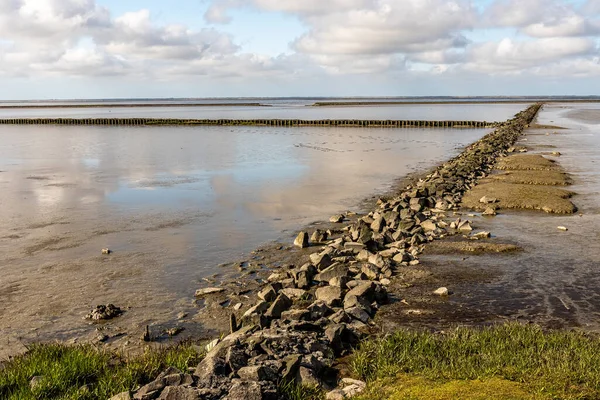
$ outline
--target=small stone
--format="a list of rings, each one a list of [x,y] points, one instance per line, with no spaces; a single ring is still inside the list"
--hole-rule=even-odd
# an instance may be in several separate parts
[[[107,255],[111,253],[111,250],[107,248],[103,248],[101,251],[101,252],[103,255]]]
[[[554,151],[550,154],[553,156],[561,156],[561,153],[557,151]]]
[[[568,228],[563,226],[558,226],[557,229],[564,231],[568,231]]]
[[[380,282],[382,285],[389,286],[391,284],[391,280],[387,278],[384,278],[380,280]]]
[[[347,283],[349,282],[350,278],[346,276],[341,276],[339,277],[335,277],[330,280],[329,281],[329,285],[332,286],[339,287],[342,289],[346,289],[347,287]]]
[[[482,231],[472,235],[473,238],[482,239],[489,238],[491,237],[491,233],[486,231]]]
[[[187,317],[188,315],[189,314],[185,312],[181,312],[177,314],[177,319],[181,320]]]
[[[268,318],[280,318],[283,311],[285,311],[291,307],[292,301],[284,294],[280,294],[276,299],[268,310],[265,314]]]
[[[327,232],[321,231],[320,229],[316,229],[311,236],[310,241],[313,243],[322,243],[328,240],[328,236]]]
[[[288,288],[281,290],[281,293],[286,295],[288,298],[293,299],[299,299],[303,298],[306,294],[306,290],[302,289],[292,288]]]
[[[339,223],[343,222],[345,217],[341,214],[337,214],[330,217],[329,221],[332,223]]]
[[[248,309],[243,315],[243,317],[252,316],[250,315],[257,314],[263,314],[268,308],[268,303],[263,301],[260,301],[254,306]]]
[[[294,241],[294,245],[301,248],[307,248],[309,245],[309,237],[307,232],[303,231],[299,233]]]
[[[105,305],[99,305],[89,314],[84,318],[95,320],[106,320],[114,318],[119,316],[123,313],[121,309],[117,307],[112,304]]]
[[[236,303],[238,304],[234,305],[233,309],[236,311],[237,311],[244,305],[241,303]]]
[[[445,287],[441,287],[439,288],[432,293],[439,296],[448,296],[449,294],[449,290]]]
[[[259,298],[267,302],[272,302],[277,296],[277,292],[273,286],[274,285],[268,285],[260,291],[257,295]]]
[[[168,335],[172,337],[177,335],[183,331],[185,329],[182,327],[174,327],[169,329],[168,329],[164,332]]]
[[[375,266],[372,264],[364,264],[361,269],[361,272],[370,280],[375,280],[378,278],[379,274],[379,269]]]
[[[208,287],[210,288],[205,288],[196,290],[195,295],[195,297],[201,297],[207,295],[224,292],[225,290],[224,288]]]
[[[495,209],[491,207],[487,207],[483,213],[481,214],[484,216],[496,216],[497,214],[497,213]]]
[[[320,271],[324,270],[332,264],[332,260],[330,255],[325,252],[321,252],[323,253],[315,253],[310,255],[310,259],[312,264]]]
[[[352,307],[354,308],[346,309],[345,312],[353,318],[361,322],[366,324],[369,321],[370,317],[368,313],[360,307]]]
[[[481,203],[485,204],[489,204],[496,203],[498,200],[495,198],[490,197],[486,196],[484,196],[478,201]]]

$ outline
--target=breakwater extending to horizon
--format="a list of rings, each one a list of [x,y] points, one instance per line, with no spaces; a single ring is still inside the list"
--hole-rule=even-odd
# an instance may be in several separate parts
[[[0,125],[135,125],[139,126],[164,125],[197,125],[220,126],[267,126],[288,127],[311,126],[328,127],[378,127],[401,128],[491,128],[497,126],[498,122],[476,121],[453,121],[407,120],[363,120],[335,119],[317,120],[295,119],[169,119],[147,118],[5,118],[0,120]]]

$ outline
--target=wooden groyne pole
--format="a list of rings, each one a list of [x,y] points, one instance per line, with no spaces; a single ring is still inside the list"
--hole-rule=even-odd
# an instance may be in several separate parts
[[[421,120],[338,120],[334,119],[320,120],[276,119],[250,119],[246,120],[228,119],[170,119],[148,118],[16,118],[0,118],[0,125],[73,125],[90,126],[94,125],[125,126],[152,126],[156,125],[175,126],[180,125],[191,126],[198,125],[221,126],[263,126],[286,127],[314,126],[325,127],[366,127],[397,128],[489,128],[497,126],[497,122],[477,121],[443,121]]]

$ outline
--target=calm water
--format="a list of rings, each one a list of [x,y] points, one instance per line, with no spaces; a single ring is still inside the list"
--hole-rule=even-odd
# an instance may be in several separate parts
[[[389,188],[396,178],[434,165],[460,152],[463,147],[484,135],[487,130],[433,129],[299,128],[253,127],[141,127],[1,126],[0,131],[0,302],[0,331],[9,339],[0,342],[0,357],[19,350],[19,342],[51,338],[95,337],[95,329],[81,319],[94,305],[112,302],[129,309],[116,323],[127,332],[174,319],[179,310],[193,311],[193,293],[205,277],[224,271],[217,264],[241,258],[260,245],[278,239],[291,243],[295,231],[308,223],[328,218],[332,214],[356,208],[362,199]],[[526,105],[409,107],[413,119],[463,115],[465,119],[506,119]],[[306,109],[331,118],[342,118],[336,112],[376,119],[389,108],[346,108]],[[107,110],[84,109],[66,111],[99,114]],[[99,254],[104,246],[114,251],[110,258]],[[295,107],[292,114],[305,108]]]
[[[273,101],[270,107],[239,107],[226,106],[204,107],[124,107],[104,108],[8,109],[0,109],[0,118],[32,118],[39,117],[92,118],[108,117],[123,118],[145,117],[162,118],[232,119],[274,118],[285,119],[378,119],[435,120],[466,120],[503,121],[510,118],[519,111],[527,107],[527,104],[452,104],[372,106],[359,106],[343,107],[339,106],[323,107],[311,107],[306,105],[306,101]]]

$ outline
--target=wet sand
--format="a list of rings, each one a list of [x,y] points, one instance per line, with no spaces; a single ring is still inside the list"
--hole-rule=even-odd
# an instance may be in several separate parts
[[[3,128],[0,155],[0,189],[3,193],[0,211],[0,302],[1,358],[24,349],[22,343],[57,338],[67,340],[92,340],[103,333],[118,337],[111,343],[117,347],[138,340],[146,324],[158,335],[176,323],[178,312],[189,313],[182,336],[209,334],[192,297],[195,290],[217,273],[219,282],[237,279],[240,273],[236,268],[217,267],[219,263],[240,259],[256,248],[277,238],[289,244],[296,229],[340,211],[359,208],[360,200],[388,188],[396,177],[432,166],[458,153],[463,146],[486,134],[486,130],[443,130],[303,129],[220,127],[184,128],[21,127]],[[82,319],[94,306],[111,302],[126,309],[125,314],[109,324],[94,325]],[[115,252],[105,257],[99,253],[106,246]],[[268,262],[257,260],[258,269]]]
[[[577,193],[571,200],[579,208],[575,215],[553,215],[541,212],[510,210],[501,209],[496,217],[482,217],[477,211],[469,218],[474,221],[475,231],[484,230],[492,233],[491,242],[517,246],[524,250],[498,254],[496,251],[479,253],[435,251],[435,247],[421,257],[422,265],[406,270],[405,277],[396,281],[397,302],[382,313],[380,322],[386,330],[404,326],[428,327],[435,330],[459,324],[485,324],[498,321],[515,320],[534,322],[550,327],[577,328],[592,331],[600,331],[600,245],[597,226],[600,222],[600,175],[597,170],[600,159],[600,133],[597,128],[600,107],[596,105],[547,104],[538,116],[538,124],[559,126],[566,129],[529,129],[519,144],[529,149],[528,154],[543,154],[554,161],[568,172],[573,183],[567,190]],[[432,296],[431,292],[440,286],[447,286],[454,294],[443,300]],[[556,229],[563,225],[568,231]],[[557,150],[561,156],[551,156]],[[398,303],[403,298],[406,304]]]

